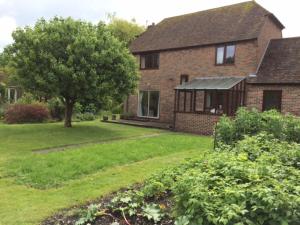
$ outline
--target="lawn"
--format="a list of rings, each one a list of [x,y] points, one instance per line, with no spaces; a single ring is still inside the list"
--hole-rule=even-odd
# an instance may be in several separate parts
[[[211,138],[168,132],[160,130],[135,127],[97,122],[83,122],[77,124],[71,129],[66,129],[59,123],[28,125],[8,125],[0,124],[0,225],[36,225],[43,219],[60,209],[85,202],[106,194],[119,188],[136,182],[140,182],[154,172],[179,163],[186,158],[195,158],[211,148]],[[64,145],[66,150],[61,151]],[[36,150],[47,150],[41,152]]]

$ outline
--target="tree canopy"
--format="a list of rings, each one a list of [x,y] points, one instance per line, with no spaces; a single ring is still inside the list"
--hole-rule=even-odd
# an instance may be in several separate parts
[[[69,18],[64,19],[59,17],[55,17],[48,21],[42,19],[38,20],[34,27],[18,28],[13,34],[14,42],[11,47],[11,64],[15,69],[18,80],[25,89],[35,94],[42,94],[49,97],[59,97],[65,105],[65,127],[71,127],[71,118],[75,102],[84,100],[101,101],[109,96],[116,99],[122,99],[136,88],[138,78],[136,61],[124,44],[115,38],[102,22],[96,25],[86,22]]]
[[[143,32],[145,31],[145,27],[140,25],[136,23],[134,19],[130,21],[125,20],[117,17],[116,16],[115,14],[109,14],[108,16],[109,22],[107,26],[111,33],[121,41],[125,43],[128,47],[131,41],[132,41]]]

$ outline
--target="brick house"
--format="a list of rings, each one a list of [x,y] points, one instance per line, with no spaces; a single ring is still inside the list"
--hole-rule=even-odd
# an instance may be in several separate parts
[[[131,44],[130,49],[139,62],[141,77],[138,87],[137,94],[129,96],[125,104],[125,111],[133,115],[137,119],[167,123],[176,130],[206,134],[212,134],[214,125],[223,113],[232,116],[240,106],[254,107],[263,110],[275,108],[285,113],[290,112],[300,116],[300,38],[282,38],[283,25],[275,16],[254,1],[242,3],[184,15],[167,18],[156,25],[152,25]],[[299,100],[299,104],[294,103]]]

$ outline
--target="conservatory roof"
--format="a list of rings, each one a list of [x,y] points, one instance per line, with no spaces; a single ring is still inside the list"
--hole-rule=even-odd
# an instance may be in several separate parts
[[[199,78],[196,78],[190,81],[180,85],[175,88],[177,90],[226,90],[230,89],[245,79],[245,77],[203,77]]]

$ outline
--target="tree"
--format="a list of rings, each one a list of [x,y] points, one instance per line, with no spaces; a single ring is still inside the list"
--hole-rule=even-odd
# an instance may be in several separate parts
[[[15,69],[18,80],[25,89],[33,93],[43,94],[46,96],[57,97],[61,99],[65,106],[65,127],[72,127],[71,121],[74,104],[79,101],[89,99],[95,101],[101,101],[109,96],[113,98],[121,98],[126,96],[135,90],[138,78],[136,60],[130,53],[125,45],[112,36],[103,23],[97,25],[70,18],[62,19],[64,18],[55,17],[48,21],[42,19],[38,20],[34,27],[18,28],[13,34],[14,43],[12,45],[11,64]]]
[[[143,32],[145,31],[145,27],[137,24],[134,19],[129,22],[129,21],[122,19],[116,17],[115,14],[108,14],[109,23],[107,24],[108,28],[114,36],[118,38],[119,40],[124,42],[127,46],[139,35]]]

